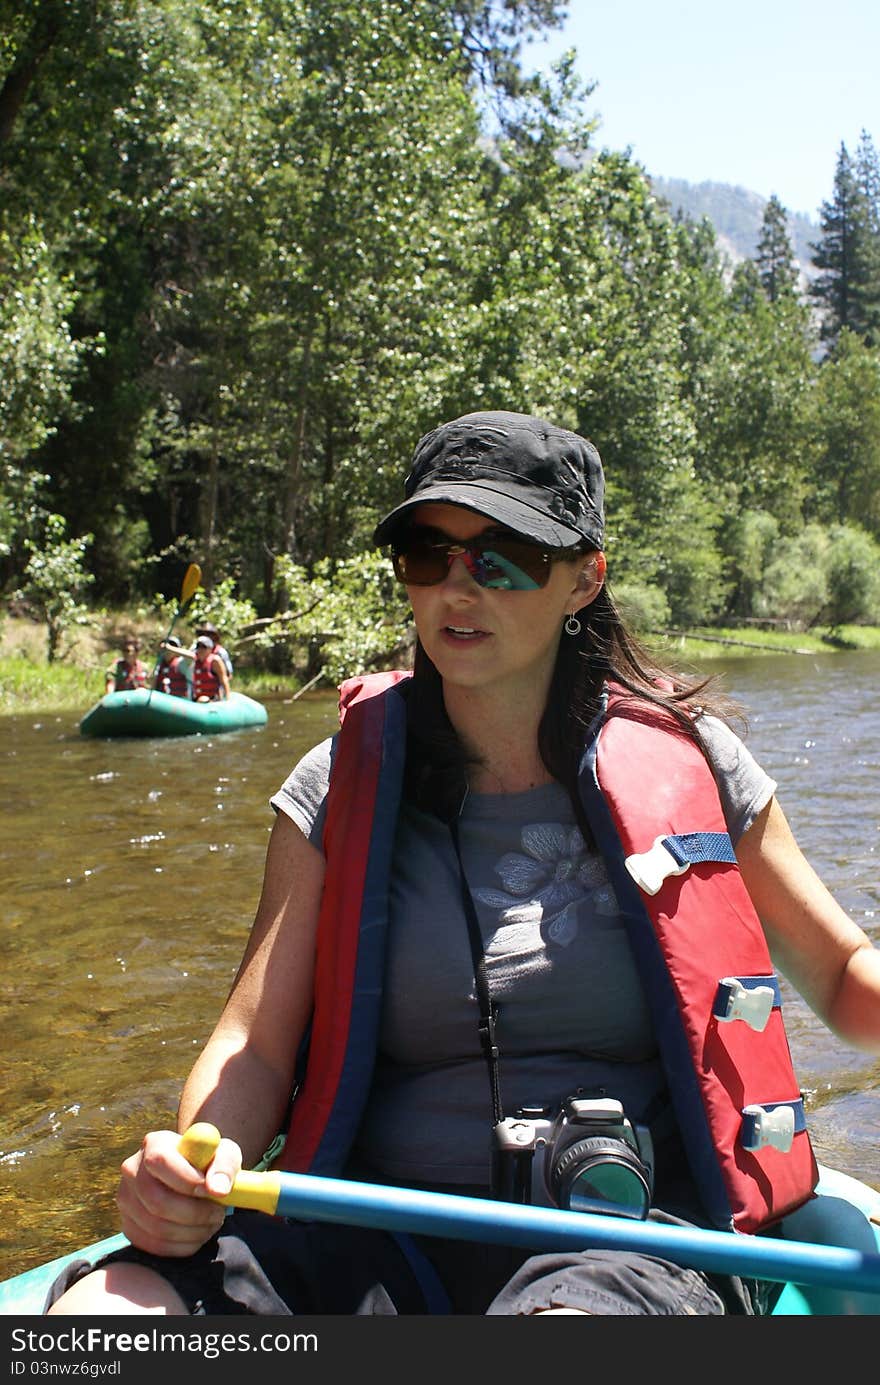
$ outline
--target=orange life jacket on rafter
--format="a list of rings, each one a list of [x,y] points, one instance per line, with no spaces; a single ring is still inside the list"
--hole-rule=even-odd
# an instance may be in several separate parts
[[[776,1221],[810,1199],[819,1178],[780,1012],[780,994],[764,936],[733,855],[713,775],[698,747],[659,709],[626,697],[612,697],[583,755],[578,783],[583,805],[617,894],[649,1003],[667,1080],[693,1175],[706,1211],[716,1225],[750,1233]],[[341,687],[342,726],[333,762],[325,832],[326,880],[318,928],[314,1007],[305,1067],[278,1167],[334,1176],[341,1173],[367,1101],[379,1027],[391,862],[405,757],[405,673],[352,679]]]

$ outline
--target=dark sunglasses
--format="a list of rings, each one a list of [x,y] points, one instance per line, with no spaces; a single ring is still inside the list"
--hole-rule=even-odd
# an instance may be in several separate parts
[[[475,582],[482,587],[507,590],[535,590],[547,584],[553,559],[556,554],[521,539],[488,533],[466,541],[453,539],[428,529],[413,529],[393,548],[392,561],[396,577],[407,585],[430,586],[445,580],[452,562],[460,558]]]

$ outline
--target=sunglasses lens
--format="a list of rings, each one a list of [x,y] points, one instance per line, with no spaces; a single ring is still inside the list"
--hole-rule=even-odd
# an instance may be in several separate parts
[[[483,576],[475,579],[482,585],[493,588],[515,590],[533,590],[545,585],[549,575],[550,561],[542,550],[514,541],[495,540],[492,546],[484,549],[480,561],[483,571]]]
[[[394,571],[399,580],[410,585],[433,585],[443,581],[454,558],[459,557],[464,561],[470,574],[480,586],[505,590],[533,590],[546,585],[550,570],[550,557],[543,549],[514,539],[492,538],[483,546],[478,540],[468,544],[422,538],[413,533],[393,556]]]
[[[447,574],[449,565],[448,552],[448,545],[434,543],[412,536],[406,540],[405,547],[393,553],[392,559],[395,573],[399,580],[410,585],[433,585],[443,581]]]

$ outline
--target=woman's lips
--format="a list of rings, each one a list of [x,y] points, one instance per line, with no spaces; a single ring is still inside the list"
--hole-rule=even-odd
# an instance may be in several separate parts
[[[448,640],[455,643],[465,643],[479,641],[488,637],[488,632],[470,626],[449,624],[441,628],[441,634]]]

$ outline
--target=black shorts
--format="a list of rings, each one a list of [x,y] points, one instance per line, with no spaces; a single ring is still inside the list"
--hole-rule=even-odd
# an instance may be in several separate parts
[[[183,1259],[155,1257],[128,1246],[93,1264],[81,1259],[70,1264],[51,1287],[45,1307],[96,1266],[129,1260],[155,1269],[171,1283],[194,1315],[385,1315],[445,1313],[516,1316],[554,1307],[578,1308],[595,1315],[697,1315],[750,1314],[761,1310],[754,1286],[732,1277],[707,1275],[655,1257],[627,1251],[584,1250],[532,1254],[527,1250],[314,1222],[299,1222],[238,1210],[227,1217],[223,1227],[196,1255]],[[663,1222],[675,1219],[655,1213]]]

